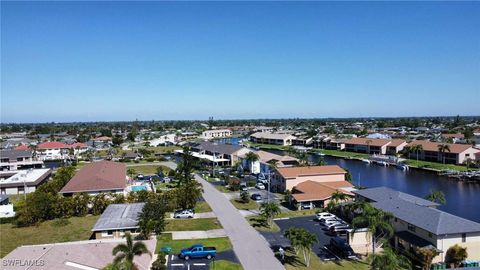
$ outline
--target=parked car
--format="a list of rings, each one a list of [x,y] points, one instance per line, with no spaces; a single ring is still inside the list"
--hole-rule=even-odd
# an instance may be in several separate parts
[[[316,214],[316,219],[319,220],[323,218],[336,218],[336,216],[335,215],[328,212],[321,212]]]
[[[240,186],[240,190],[243,191],[247,191],[247,189],[248,189],[246,184],[244,183],[243,182]]]
[[[257,201],[262,200],[262,196],[260,194],[256,193],[255,193],[251,195],[251,199],[255,201]]]
[[[265,190],[265,185],[263,183],[259,182],[258,182],[255,187],[258,189],[263,190]]]
[[[334,237],[330,239],[330,245],[333,251],[339,255],[344,258],[351,258],[355,257],[355,254],[353,250],[347,242],[346,240],[340,237]]]
[[[174,218],[193,218],[195,213],[194,212],[193,210],[189,209],[185,209],[183,210],[178,210],[174,212]]]
[[[347,224],[343,223],[342,224],[336,225],[329,228],[329,231],[330,235],[343,235],[347,233],[351,228],[351,226]]]
[[[216,248],[214,247],[205,247],[201,244],[197,244],[192,246],[191,247],[182,249],[178,257],[183,259],[188,260],[191,258],[205,258],[210,260],[216,256]]]
[[[163,179],[163,182],[166,183],[170,183],[171,181],[171,179],[167,176],[166,175]]]
[[[313,204],[309,203],[307,203],[301,202],[300,204],[300,208],[303,209],[313,209]]]

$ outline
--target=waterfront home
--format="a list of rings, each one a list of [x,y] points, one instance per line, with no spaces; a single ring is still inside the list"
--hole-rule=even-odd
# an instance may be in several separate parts
[[[441,136],[444,140],[449,141],[450,139],[452,143],[464,143],[465,141],[464,134],[460,133],[448,133],[450,134],[445,133],[443,134],[441,134]]]
[[[260,150],[258,151],[254,151],[258,156],[258,160],[254,162],[247,161],[246,156],[248,152],[241,155],[239,157],[242,163],[242,168],[249,168],[251,173],[256,174],[270,174],[272,165],[269,163],[274,163],[276,167],[283,167],[296,166],[300,163],[298,159],[287,155],[279,155],[264,151]]]
[[[372,154],[386,154],[387,150],[387,145],[391,143],[391,140],[385,139],[379,139],[359,138],[353,138],[345,141],[345,150],[351,152],[358,152]]]
[[[258,132],[266,133],[265,132],[271,133],[275,130],[274,129],[273,127],[261,126],[257,126],[253,128],[253,131]]]
[[[406,147],[412,147],[416,145],[421,145],[421,150],[417,152],[412,151],[408,152],[409,158],[416,159],[418,154],[418,159],[421,160],[439,162],[443,162],[451,164],[464,164],[467,158],[474,160],[476,159],[476,153],[480,153],[480,150],[472,147],[471,145],[461,144],[447,144],[449,149],[442,152],[439,149],[439,145],[443,144],[424,140],[416,140],[409,143]]]
[[[110,204],[104,211],[92,229],[93,234],[95,239],[99,239],[122,238],[126,232],[130,232],[132,234],[136,234],[139,227],[138,222],[139,215],[140,215],[145,204],[143,203],[133,203],[129,204]]]
[[[33,152],[29,148],[24,150],[0,150],[0,171],[12,171],[28,169],[35,168],[43,168],[43,161],[38,160],[33,157]]]
[[[227,137],[231,137],[233,134],[231,130],[227,129],[216,129],[214,130],[207,130],[202,132],[201,138],[206,139],[220,138]]]
[[[397,250],[408,252],[418,248],[431,248],[435,249],[439,252],[438,256],[434,258],[433,262],[441,262],[445,260],[446,251],[452,246],[456,244],[467,248],[468,254],[468,259],[480,260],[480,224],[445,212],[437,209],[438,204],[424,199],[401,192],[385,187],[378,187],[352,191],[356,196],[356,200],[370,202],[373,207],[380,209],[393,215],[392,224],[395,232],[394,237],[394,246]]]
[[[331,200],[332,194],[339,192],[344,194],[351,199],[354,195],[352,192],[354,189],[352,184],[347,181],[341,181],[319,182],[308,180],[303,182],[302,182],[293,187],[292,192],[293,201],[297,203],[299,210],[306,208],[310,209],[314,207],[318,207],[322,208],[326,207]]]
[[[343,150],[345,147],[345,141],[349,140],[348,139],[336,138],[328,136],[323,136],[313,140],[313,148],[327,149],[332,150]]]
[[[37,155],[38,159],[43,160],[56,160],[65,159],[69,157],[70,149],[73,149],[75,155],[77,155],[86,152],[88,149],[88,145],[81,143],[68,144],[61,142],[52,141],[48,142],[41,143],[37,145]]]
[[[309,136],[305,135],[301,135],[299,136],[295,136],[295,137],[292,141],[292,145],[297,146],[301,146],[306,147],[311,146],[313,142],[313,138]]]
[[[14,270],[37,269],[74,270],[72,269],[93,270],[103,269],[115,259],[112,253],[113,248],[121,243],[125,243],[125,239],[120,239],[103,240],[93,240],[34,245],[20,246],[7,255],[2,260],[3,269]],[[152,257],[148,254],[143,254],[140,256],[134,256],[133,261],[137,270],[149,270],[152,262]],[[154,255],[156,244],[156,238],[142,241],[150,252]]]
[[[345,181],[346,171],[340,167],[336,165],[328,165],[326,166],[315,166],[293,167],[283,167],[275,168],[275,171],[272,177],[272,190],[279,192],[283,192],[287,190],[292,190],[296,186],[303,182],[307,181],[320,182],[318,183],[327,182],[332,182]]]
[[[392,139],[388,145],[387,146],[386,154],[393,155],[395,155],[402,152],[405,147],[406,147],[408,143],[405,140],[401,139]]]
[[[86,165],[79,170],[75,175],[60,191],[64,196],[70,196],[76,193],[80,193],[84,192],[90,195],[95,195],[101,193],[117,193],[124,194],[127,182],[126,165],[123,163],[109,161],[105,161],[94,162]]]
[[[233,166],[235,162],[240,160],[240,157],[250,151],[246,148],[239,145],[221,144],[214,143],[207,141],[202,141],[200,142],[191,144],[191,152],[192,156],[200,160],[205,160],[214,165],[225,166]],[[176,152],[182,153],[184,150],[176,150]]]
[[[156,147],[162,145],[171,145],[176,144],[177,140],[177,138],[176,134],[171,133],[173,134],[168,134],[162,135],[158,138],[155,138],[149,141],[150,145]]]
[[[293,145],[293,140],[297,138],[296,137],[290,134],[285,134],[265,132],[257,132],[252,134],[249,138],[251,142],[255,143],[268,144],[280,145],[284,146]]]
[[[33,192],[41,185],[47,181],[50,177],[52,173],[52,169],[27,169],[29,170],[24,170],[13,172],[4,173],[0,178],[0,194],[9,194],[13,195],[29,193]]]

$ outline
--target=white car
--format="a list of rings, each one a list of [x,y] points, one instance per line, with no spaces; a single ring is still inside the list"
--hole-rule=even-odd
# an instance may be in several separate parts
[[[265,188],[265,185],[264,184],[259,182],[259,183],[256,184],[256,188],[262,190],[266,189]]]
[[[336,218],[336,216],[335,215],[328,212],[321,212],[316,214],[316,219],[319,220],[323,218],[325,219],[332,218]]]
[[[193,211],[189,209],[184,209],[186,210],[179,210],[174,212],[174,218],[192,218],[194,217],[194,213]]]

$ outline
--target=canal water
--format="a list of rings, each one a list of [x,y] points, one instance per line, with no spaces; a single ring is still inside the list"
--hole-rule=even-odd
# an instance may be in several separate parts
[[[404,171],[392,166],[386,167],[375,164],[367,164],[358,160],[338,158],[329,156],[322,156],[328,165],[338,165],[345,169],[348,169],[352,175],[353,180],[353,184],[365,187],[375,187],[384,186],[413,195],[423,198],[429,194],[431,190],[440,190],[445,194],[446,200],[446,205],[439,206],[438,209],[473,221],[480,222],[480,184],[468,184],[460,182],[444,176],[440,176],[433,172],[415,169]],[[219,143],[238,144],[239,138],[226,138],[228,139],[216,140]],[[309,158],[314,163],[318,162],[320,156],[316,155],[310,155]],[[267,150],[277,154],[283,154],[283,151]]]

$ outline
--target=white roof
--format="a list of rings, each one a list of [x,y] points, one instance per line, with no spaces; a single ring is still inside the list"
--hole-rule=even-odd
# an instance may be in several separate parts
[[[8,178],[0,180],[0,184],[21,183],[29,183],[34,182],[38,179],[43,175],[49,171],[49,169],[36,169],[32,170],[23,170],[18,172],[12,176]]]
[[[253,134],[252,133],[251,137],[259,138],[272,139],[281,139],[281,140],[289,138],[295,138],[293,135],[289,134],[284,134],[265,132],[257,132]]]

